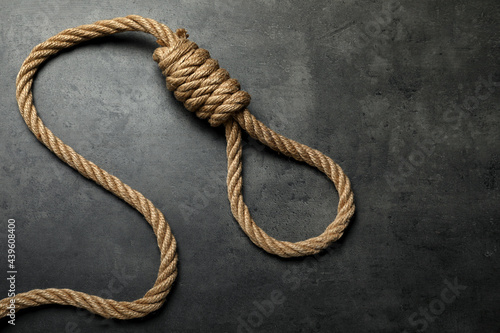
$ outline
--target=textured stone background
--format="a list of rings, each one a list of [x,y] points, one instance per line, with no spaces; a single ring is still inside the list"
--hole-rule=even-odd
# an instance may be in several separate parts
[[[147,196],[163,211],[179,243],[180,275],[165,307],[144,319],[125,321],[104,320],[70,307],[50,306],[18,312],[15,328],[0,320],[1,332],[301,332],[500,332],[499,252],[499,196],[500,8],[498,0],[464,1],[203,1],[1,1],[0,96],[1,109],[0,136],[0,208],[1,270],[6,271],[6,220],[17,219],[18,291],[51,287],[70,288],[96,294],[109,294],[109,282],[115,283],[111,294],[117,300],[133,300],[144,294],[155,280],[160,258],[152,231],[139,214],[62,163],[32,136],[18,113],[15,97],[15,75],[32,47],[66,28],[133,13],[160,20],[174,29],[185,26],[193,40],[210,52],[252,96],[251,111],[276,131],[323,151],[339,163],[350,177],[356,194],[357,213],[344,237],[319,259],[285,260],[271,256],[251,244],[230,214],[224,181],[226,164],[224,134],[183,109],[165,88],[164,79],[151,57],[155,44],[153,37],[138,33],[126,33],[83,44],[52,59],[39,71],[34,88],[37,109],[48,128],[79,152]],[[257,222],[274,237],[294,241],[319,234],[336,214],[337,197],[332,184],[319,172],[279,156],[245,137],[244,182],[246,199]],[[264,316],[256,304],[266,304],[274,291],[285,298]],[[462,285],[456,298],[445,282]],[[0,296],[6,297],[6,280],[1,277]]]

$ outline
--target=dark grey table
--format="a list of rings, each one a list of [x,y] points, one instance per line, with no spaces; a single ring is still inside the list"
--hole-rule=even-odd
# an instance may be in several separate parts
[[[52,58],[39,72],[34,85],[35,103],[47,127],[81,154],[143,193],[163,211],[177,239],[180,262],[178,280],[163,309],[138,321],[105,320],[71,307],[49,306],[19,311],[13,328],[4,318],[0,322],[1,332],[417,332],[500,332],[499,155],[500,48],[498,1],[264,1],[65,1],[2,1],[0,15],[1,36],[0,61],[1,141],[0,200],[1,299],[7,296],[7,220],[16,219],[16,292],[40,288],[68,288],[130,301],[140,297],[154,284],[160,257],[152,230],[138,213],[58,160],[28,130],[18,112],[15,96],[15,76],[32,47],[64,29],[104,19],[133,14],[154,18],[173,28],[186,27],[192,40],[208,50],[252,96],[251,111],[276,131],[322,151],[342,166],[353,184],[358,209],[344,237],[319,258],[285,260],[266,254],[247,239],[231,215],[225,189],[225,141],[222,128],[215,129],[185,110],[165,88],[164,79],[151,57],[156,45],[153,37],[139,33],[125,33],[87,43]],[[318,171],[280,156],[245,136],[244,161],[244,187],[246,200],[258,224],[276,238],[297,241],[319,234],[336,215],[337,196],[332,184]]]

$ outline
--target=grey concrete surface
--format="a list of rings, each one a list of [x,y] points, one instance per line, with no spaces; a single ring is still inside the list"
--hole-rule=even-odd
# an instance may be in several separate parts
[[[208,50],[252,96],[251,112],[276,131],[325,152],[342,166],[354,186],[357,212],[344,237],[319,258],[285,260],[266,254],[247,239],[231,215],[225,189],[225,141],[222,129],[214,129],[185,110],[166,89],[163,77],[151,57],[156,45],[153,37],[139,33],[125,33],[83,44],[51,59],[37,75],[34,87],[35,103],[44,122],[55,134],[93,162],[117,176],[152,200],[164,213],[178,241],[180,263],[179,276],[164,308],[144,319],[128,321],[106,320],[69,307],[47,306],[18,312],[14,327],[0,319],[1,332],[500,332],[499,194],[500,8],[497,0],[463,1],[178,1],[1,1],[0,96],[1,107],[0,230],[0,298],[7,296],[7,219],[16,219],[17,259],[16,292],[53,287],[73,289],[130,301],[142,296],[155,281],[160,256],[151,229],[136,211],[63,164],[31,135],[19,114],[15,98],[15,76],[32,47],[64,29],[104,19],[133,14],[154,18],[174,28],[185,27],[194,41]],[[336,214],[337,196],[332,184],[319,172],[279,156],[245,137],[244,162],[245,198],[257,222],[273,236],[294,242],[320,233]]]

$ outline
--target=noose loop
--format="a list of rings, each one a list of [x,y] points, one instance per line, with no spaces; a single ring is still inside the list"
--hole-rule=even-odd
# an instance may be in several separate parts
[[[251,96],[240,89],[238,81],[230,77],[227,71],[219,67],[218,62],[210,57],[209,52],[187,39],[186,31],[180,28],[175,34],[166,26],[154,20],[132,15],[124,17],[101,21],[65,30],[35,47],[22,65],[16,81],[16,95],[21,114],[29,128],[42,143],[62,160],[84,176],[94,181],[138,210],[153,228],[161,254],[161,261],[157,279],[153,287],[141,298],[131,302],[108,299],[69,289],[36,289],[14,296],[16,310],[47,304],[70,305],[86,309],[107,318],[129,319],[142,317],[161,307],[171,289],[177,275],[177,263],[176,242],[169,225],[161,212],[143,195],[82,156],[65,144],[46,127],[38,115],[33,102],[32,86],[35,73],[42,63],[61,50],[91,39],[125,31],[140,31],[152,34],[160,45],[153,57],[166,77],[167,87],[184,106],[201,118],[207,119],[212,126],[224,125],[227,142],[228,172],[227,181],[228,195],[233,215],[253,243],[270,253],[283,257],[294,257],[316,254],[342,236],[343,232],[354,212],[353,195],[349,180],[340,167],[328,157],[316,150],[280,135],[263,124],[252,115],[247,108]],[[295,243],[277,240],[266,233],[254,222],[242,197],[242,130],[260,142],[285,155],[315,167],[326,175],[334,183],[339,195],[337,216],[321,235]],[[8,306],[12,299],[6,298],[0,301],[0,318],[8,315]]]

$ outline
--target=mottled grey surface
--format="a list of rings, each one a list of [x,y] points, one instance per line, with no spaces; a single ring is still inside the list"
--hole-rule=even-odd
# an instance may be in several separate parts
[[[164,308],[141,320],[123,321],[105,320],[70,307],[52,306],[19,311],[14,328],[3,318],[0,323],[1,332],[417,332],[500,332],[499,194],[500,8],[497,0],[465,1],[214,1],[6,1],[1,2],[0,94],[1,112],[0,133],[1,277],[6,275],[7,218],[17,220],[17,292],[50,287],[68,288],[122,300],[139,299],[155,281],[160,258],[153,233],[138,213],[58,160],[28,130],[18,112],[15,97],[15,76],[32,47],[65,28],[135,13],[156,19],[174,28],[185,27],[193,40],[210,52],[252,96],[251,111],[267,125],[285,135],[323,151],[341,165],[352,181],[358,210],[344,237],[320,258],[285,260],[266,254],[247,239],[231,215],[224,182],[226,164],[224,133],[186,111],[165,88],[164,79],[151,57],[156,45],[153,37],[138,33],[126,33],[83,44],[50,60],[37,75],[34,91],[36,105],[45,124],[68,145],[144,194],[163,211],[177,238],[180,262],[179,276]],[[279,156],[245,137],[244,180],[246,200],[257,222],[274,237],[295,241],[319,234],[335,215],[337,198],[333,185],[319,172]],[[6,297],[8,286],[2,277],[0,297]]]

